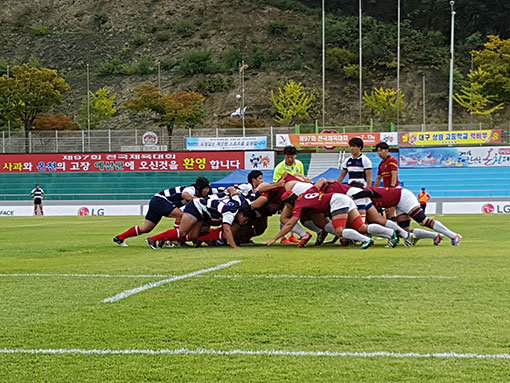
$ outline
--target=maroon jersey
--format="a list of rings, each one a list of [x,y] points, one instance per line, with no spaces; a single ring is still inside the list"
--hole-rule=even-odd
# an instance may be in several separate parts
[[[281,205],[282,203],[281,199],[283,194],[286,191],[284,187],[279,187],[281,188],[274,189],[270,191],[261,193],[261,197],[262,195],[268,199],[268,203],[272,203],[276,204]]]
[[[396,158],[390,155],[388,155],[385,160],[380,163],[378,169],[378,175],[382,175],[383,183],[384,187],[392,187],[391,182],[392,175],[391,174],[392,171],[398,171],[398,162]],[[400,185],[397,177],[396,183],[393,187]]]
[[[330,210],[330,200],[334,194],[327,194],[320,192],[313,186],[304,193],[297,198],[294,206],[293,213],[293,217],[301,218],[303,216],[308,216],[311,212],[318,213],[323,213],[327,214]]]
[[[297,174],[297,175],[286,174],[283,178],[286,181],[284,182],[295,181],[304,182],[304,176],[302,175]]]
[[[400,201],[402,189],[401,188],[375,187],[366,188],[372,190],[378,193],[382,197],[376,198],[371,198],[375,207],[388,208],[396,206]]]
[[[350,188],[351,186],[342,183],[336,182],[332,182],[334,183],[325,183],[321,189],[321,192],[328,193],[336,193],[347,194],[347,192]]]

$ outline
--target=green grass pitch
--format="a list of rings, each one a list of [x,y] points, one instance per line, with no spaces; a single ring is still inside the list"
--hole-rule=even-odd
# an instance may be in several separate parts
[[[510,220],[508,215],[438,216],[441,221],[465,237],[456,249],[446,240],[438,247],[432,246],[432,240],[422,240],[414,247],[384,248],[385,241],[379,240],[373,248],[363,251],[355,247],[322,246],[300,249],[290,246],[243,246],[239,251],[224,247],[150,250],[144,241],[147,235],[127,240],[129,247],[123,248],[111,242],[113,236],[142,221],[141,217],[36,217],[0,219],[0,382],[440,382],[510,382],[510,372]],[[234,260],[242,261],[227,268],[175,281],[137,293],[113,303],[101,302],[107,297],[154,282],[224,264]],[[268,240],[278,229],[277,218],[272,218],[269,231],[256,241]],[[164,231],[172,222],[164,219],[154,232]],[[92,350],[124,353],[86,354]],[[176,354],[163,354],[160,350],[181,350]],[[132,354],[141,350],[151,350],[159,353]],[[65,354],[51,354],[48,350],[64,350]],[[476,358],[482,355],[500,355],[496,358]],[[26,353],[31,350],[47,350],[39,353]]]

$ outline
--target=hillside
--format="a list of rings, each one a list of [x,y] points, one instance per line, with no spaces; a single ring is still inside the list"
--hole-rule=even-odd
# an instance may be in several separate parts
[[[273,109],[269,99],[269,92],[288,79],[300,81],[308,88],[321,89],[321,25],[320,10],[307,8],[283,9],[270,5],[271,1],[173,0],[119,0],[114,2],[94,0],[52,0],[30,1],[12,0],[4,4],[0,16],[3,31],[0,35],[0,60],[11,66],[34,59],[43,66],[57,69],[72,86],[58,110],[74,116],[86,94],[86,64],[90,66],[90,88],[94,91],[104,86],[118,94],[118,115],[107,125],[112,128],[151,123],[130,118],[122,103],[133,95],[133,89],[144,83],[158,84],[157,61],[161,62],[161,87],[165,93],[188,89],[206,92],[206,126],[218,126],[238,107],[239,79],[236,60],[243,58],[249,66],[245,79],[247,114],[273,124]],[[445,122],[447,118],[445,93],[448,86],[445,70],[448,58],[447,38],[437,35],[429,50],[437,56],[428,66],[423,64],[429,60],[416,58],[416,48],[402,47],[401,89],[406,96],[407,109],[400,122],[410,124],[421,122],[421,93],[422,75],[427,76],[429,122]],[[396,31],[378,46],[377,23],[369,19],[366,33],[368,62],[364,72],[364,89],[369,90],[374,86],[396,87],[396,71],[393,57],[388,56],[396,39]],[[328,94],[326,124],[356,124],[358,120],[358,79],[346,79],[342,71],[327,71],[326,84]],[[343,33],[355,31],[356,19],[345,19],[335,12],[328,15],[327,32],[328,46],[349,48],[357,57],[356,42]],[[184,74],[181,64],[189,50],[210,52],[209,73]],[[466,56],[458,60],[466,68]],[[313,117],[319,118],[317,111]]]

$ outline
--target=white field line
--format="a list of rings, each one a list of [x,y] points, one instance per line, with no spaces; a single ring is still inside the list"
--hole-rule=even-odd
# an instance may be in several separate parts
[[[381,351],[373,352],[352,352],[330,351],[299,351],[277,350],[241,350],[237,349],[231,350],[199,349],[186,349],[188,348],[151,350],[145,349],[123,349],[116,350],[100,349],[12,349],[4,348],[0,350],[0,354],[64,354],[87,355],[258,355],[281,356],[304,357],[349,357],[370,358],[377,357],[400,358],[442,358],[465,359],[510,359],[510,354],[487,354],[465,353],[448,352],[440,353],[421,353],[409,352],[405,353]]]
[[[213,278],[244,278],[281,279],[456,279],[456,276],[443,276],[407,275],[289,275],[267,274],[226,275],[217,274],[209,276],[201,275],[198,277]],[[166,278],[176,277],[175,275],[169,274],[88,274],[66,273],[13,273],[11,274],[0,274],[0,277],[44,277],[67,278]]]
[[[197,276],[206,273],[223,269],[242,262],[243,261],[238,260],[234,260],[227,263],[189,273],[162,280],[156,282],[152,282],[130,290],[126,290],[114,296],[109,297],[102,300],[102,302],[116,302],[120,300],[143,291],[163,285],[172,282],[180,280]]]

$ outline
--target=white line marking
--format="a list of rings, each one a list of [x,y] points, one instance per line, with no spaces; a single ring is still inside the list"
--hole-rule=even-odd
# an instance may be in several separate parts
[[[198,275],[214,271],[226,268],[239,263],[243,261],[235,260],[230,262],[205,269],[200,270],[186,274],[162,280],[156,282],[152,282],[130,290],[126,290],[114,296],[103,299],[102,302],[116,302],[123,299],[140,292],[156,287],[175,281],[183,279],[188,278],[194,277]]]
[[[448,358],[471,359],[510,359],[510,354],[487,354],[465,353],[448,352],[440,353],[417,353],[413,352],[403,353],[382,351],[372,352],[352,352],[330,351],[299,351],[277,350],[241,350],[237,349],[231,350],[199,349],[186,349],[188,348],[151,350],[147,349],[126,349],[122,350],[96,349],[13,349],[4,348],[0,350],[0,354],[71,354],[94,355],[130,355],[134,354],[149,355],[259,355],[282,356],[309,357],[354,357],[367,358],[378,357],[401,358]]]
[[[209,276],[202,275],[199,277],[210,278],[255,278],[278,279],[456,279],[456,276],[431,276],[409,275],[287,275],[265,274],[228,275],[217,274]],[[169,274],[142,274],[138,275],[122,274],[77,274],[55,273],[29,273],[25,274],[19,273],[14,273],[12,274],[0,274],[0,277],[53,277],[72,278],[72,277],[81,278],[165,278],[175,277],[175,275]]]

